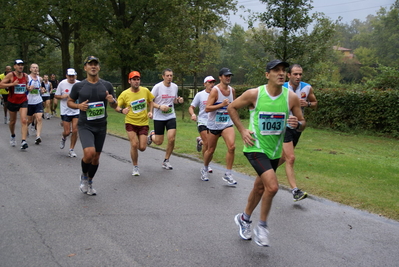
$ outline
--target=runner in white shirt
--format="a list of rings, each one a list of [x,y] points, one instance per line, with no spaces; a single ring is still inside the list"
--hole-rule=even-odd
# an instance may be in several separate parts
[[[191,115],[191,120],[197,121],[197,126],[200,136],[196,138],[197,147],[197,151],[200,152],[202,151],[203,156],[208,147],[208,130],[207,126],[208,118],[208,114],[205,110],[206,105],[209,94],[214,85],[216,80],[211,76],[207,76],[204,80],[205,89],[197,93],[194,98],[188,110]],[[197,117],[194,110],[197,106],[200,109]],[[208,166],[208,172],[212,174],[212,169]]]
[[[68,153],[69,157],[77,157],[76,153],[74,152],[74,148],[77,141],[78,133],[77,125],[80,111],[79,109],[75,109],[68,107],[67,102],[69,95],[74,84],[80,82],[76,78],[76,74],[75,69],[69,68],[66,74],[66,78],[60,82],[58,86],[54,97],[60,100],[60,112],[63,128],[62,138],[60,142],[60,149],[64,149],[67,138],[71,133],[70,148]]]
[[[167,135],[168,143],[162,168],[172,170],[173,168],[169,161],[170,156],[174,150],[176,131],[176,116],[174,106],[174,104],[183,103],[184,99],[178,95],[178,86],[172,82],[173,78],[173,71],[170,69],[164,69],[162,76],[164,80],[154,86],[151,92],[155,96],[153,107],[154,130],[152,130],[148,136],[147,144],[149,145],[153,142],[157,145],[161,145],[164,140],[164,131],[167,130]]]

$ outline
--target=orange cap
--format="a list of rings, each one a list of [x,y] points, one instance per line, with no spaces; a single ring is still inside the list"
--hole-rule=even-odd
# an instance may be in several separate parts
[[[133,71],[129,73],[128,79],[130,79],[136,77],[141,77],[139,72],[137,71]]]

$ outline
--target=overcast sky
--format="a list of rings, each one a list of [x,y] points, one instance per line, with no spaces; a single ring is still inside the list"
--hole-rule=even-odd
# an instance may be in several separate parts
[[[357,19],[364,21],[369,14],[376,15],[377,11],[382,7],[389,8],[396,0],[337,0],[333,1],[329,0],[313,0],[313,11],[318,12],[322,12],[328,17],[329,17],[335,21],[338,17],[342,17],[341,22],[346,23],[350,23],[353,19]],[[250,9],[257,12],[265,12],[265,5],[258,0],[238,0],[238,7],[244,5],[246,9]],[[239,24],[246,29],[247,27],[246,23],[241,19],[239,15],[244,15],[244,17],[249,16],[240,8],[236,15],[231,15],[231,21],[233,26],[235,23]]]

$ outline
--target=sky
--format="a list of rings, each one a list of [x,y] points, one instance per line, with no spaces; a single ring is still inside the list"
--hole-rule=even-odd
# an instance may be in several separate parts
[[[334,21],[338,19],[338,17],[342,17],[341,23],[350,23],[353,19],[358,19],[361,21],[365,21],[368,15],[376,15],[377,11],[382,7],[389,9],[391,5],[396,1],[394,0],[337,0],[333,1],[329,0],[313,0],[313,11],[317,12],[321,12]],[[265,5],[258,0],[238,0],[238,7],[242,5],[247,9],[258,12],[265,12]],[[240,18],[240,14],[246,17],[248,16],[242,9],[238,8],[239,10],[235,15],[231,15],[230,19],[232,24],[237,23],[247,29],[247,26],[244,20]]]

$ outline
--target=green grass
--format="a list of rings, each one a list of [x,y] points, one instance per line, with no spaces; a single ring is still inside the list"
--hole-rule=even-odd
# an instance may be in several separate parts
[[[296,173],[297,185],[304,190],[313,195],[329,199],[337,202],[384,216],[399,221],[399,180],[398,176],[399,170],[399,141],[392,139],[372,136],[348,134],[337,132],[307,128],[303,133],[295,151],[296,157],[295,169]],[[189,155],[201,159],[201,154],[195,150],[195,138],[198,134],[196,128],[196,123],[190,120],[186,112],[186,118],[182,120],[178,112],[176,145],[173,153]],[[240,135],[236,130],[236,155],[233,170],[255,176],[255,173],[242,153],[243,143]],[[124,127],[124,117],[110,109],[108,123],[108,131],[116,135],[127,137]],[[223,139],[220,140],[212,161],[224,165],[226,149]],[[277,171],[280,184],[288,186],[283,164]],[[165,148],[166,142],[159,147]],[[150,120],[150,129],[154,126]]]

